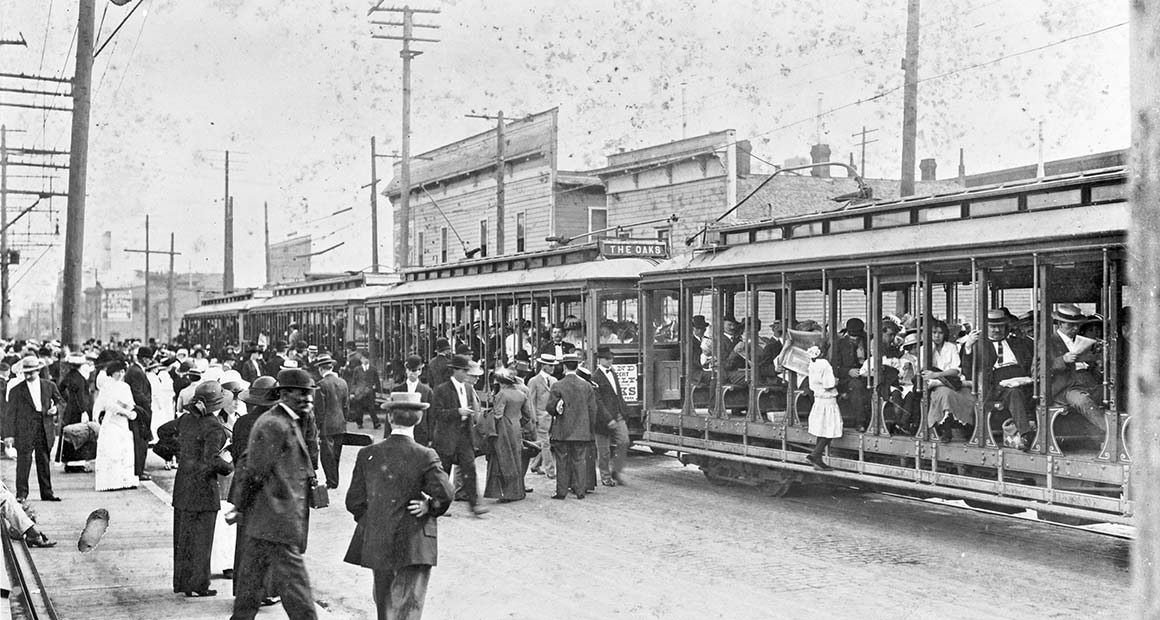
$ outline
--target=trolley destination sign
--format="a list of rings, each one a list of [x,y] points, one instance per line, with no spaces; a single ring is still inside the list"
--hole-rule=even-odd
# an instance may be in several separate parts
[[[599,251],[602,256],[609,258],[624,257],[653,258],[666,259],[670,255],[667,242],[654,240],[608,239],[600,239],[599,244]]]

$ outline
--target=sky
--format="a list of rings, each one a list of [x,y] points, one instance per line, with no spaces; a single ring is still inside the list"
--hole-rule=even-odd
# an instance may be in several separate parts
[[[372,0],[144,0],[114,37],[112,32],[139,0],[120,6],[97,0],[98,42],[111,41],[95,60],[88,177],[85,261],[89,285],[94,268],[104,285],[126,284],[142,260],[123,249],[144,247],[144,215],[151,214],[151,245],[162,247],[175,232],[178,271],[222,271],[224,152],[230,150],[230,188],[235,200],[236,285],[262,284],[262,204],[269,204],[271,241],[309,232],[317,249],[343,245],[315,258],[314,271],[362,270],[370,267],[369,138],[377,135],[379,152],[398,152],[401,128],[401,64],[398,41],[372,39],[372,19],[391,20],[389,12],[367,16]],[[440,42],[417,45],[423,53],[413,61],[412,150],[420,152],[494,127],[469,113],[516,116],[559,107],[560,169],[581,170],[602,166],[608,154],[728,128],[753,143],[755,157],[776,164],[807,153],[818,140],[831,145],[834,159],[861,158],[856,133],[867,127],[866,176],[899,178],[906,0],[809,2],[773,0],[587,0],[583,2],[454,0],[411,0],[413,7],[440,10],[415,20],[440,27],[415,32]],[[936,157],[940,177],[954,177],[962,148],[968,173],[1038,162],[1040,147],[1046,160],[1124,148],[1129,144],[1127,3],[1120,0],[924,1],[920,15],[918,158]],[[0,45],[0,72],[71,77],[78,3],[69,0],[0,0],[0,39],[26,39],[27,46]],[[55,198],[13,227],[12,241],[25,258],[12,274],[13,317],[54,292],[63,266],[64,198]],[[68,150],[69,114],[0,107],[0,122],[16,130],[9,144]],[[390,213],[380,200],[381,262],[390,261]],[[68,98],[0,93],[0,100],[68,105]],[[12,174],[55,174],[54,190],[67,186],[67,171],[24,169]],[[16,178],[9,186],[38,190],[49,186],[46,179]],[[112,230],[111,262],[102,265],[101,234]],[[27,196],[10,197],[9,211],[26,207]],[[390,177],[390,160],[379,160],[379,176]],[[33,86],[0,79],[0,86]]]

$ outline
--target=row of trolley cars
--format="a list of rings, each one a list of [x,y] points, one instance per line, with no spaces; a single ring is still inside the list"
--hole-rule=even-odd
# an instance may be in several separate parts
[[[598,343],[613,349],[637,442],[699,466],[712,479],[742,481],[780,496],[794,483],[823,475],[920,496],[955,498],[1007,511],[1032,509],[1058,520],[1132,523],[1130,415],[1121,384],[1128,348],[1119,323],[1127,291],[1127,171],[1118,167],[773,221],[731,224],[709,230],[696,250],[671,258],[605,258],[600,243],[407,270],[401,277],[360,274],[213,299],[187,314],[183,322],[193,340],[211,346],[280,335],[294,321],[307,341],[338,352],[351,340],[386,371],[411,352],[430,357],[435,337],[469,342],[482,359],[495,360],[523,347],[536,352],[552,326],[571,321],[590,365]],[[724,317],[768,328],[808,320],[839,328],[850,317],[921,316],[982,325],[988,309],[1006,307],[1016,314],[1032,310],[1037,359],[1045,359],[1052,309],[1067,302],[1099,317],[1103,383],[1096,397],[1106,408],[1106,430],[1098,431],[1045,396],[1047,364],[1036,364],[1034,383],[1037,436],[1029,451],[1003,447],[1001,424],[1007,415],[986,401],[979,367],[962,369],[977,404],[974,434],[946,444],[928,429],[914,436],[895,434],[882,400],[873,398],[871,423],[863,433],[850,428],[830,445],[830,473],[816,475],[804,460],[813,441],[806,431],[805,392],[794,375],[766,376],[749,364],[734,372],[709,368],[711,380],[690,380],[703,359],[727,360],[721,331]],[[693,316],[706,317],[711,356],[691,346]],[[879,320],[867,320],[870,360],[881,360]],[[871,364],[870,389],[882,380],[881,364]],[[751,338],[747,359],[759,359],[760,340]],[[920,341],[928,344],[931,321],[920,321]],[[920,346],[920,366],[929,367],[930,348]]]

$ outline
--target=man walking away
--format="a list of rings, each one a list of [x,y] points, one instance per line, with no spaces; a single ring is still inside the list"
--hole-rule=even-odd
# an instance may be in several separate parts
[[[453,489],[436,452],[413,441],[413,428],[421,419],[428,406],[416,392],[392,393],[384,407],[392,433],[384,440],[362,449],[358,452],[345,507],[354,515],[357,525],[345,558],[346,562],[373,569],[374,579],[373,594],[380,620],[417,620],[421,618],[431,570],[437,559],[437,541],[436,518],[446,512],[452,500]]]
[[[573,491],[578,499],[584,499],[588,486],[588,450],[593,438],[592,430],[597,412],[595,392],[591,385],[576,374],[580,363],[579,356],[573,353],[563,355],[564,377],[551,388],[547,411],[554,417],[550,433],[551,449],[557,464],[556,493],[552,499],[565,499],[569,490]]]
[[[349,390],[346,382],[333,371],[335,362],[330,355],[324,354],[315,359],[316,374],[320,376],[318,387],[319,402],[315,414],[318,429],[321,466],[325,474],[327,487],[337,489],[339,482],[339,466],[347,420],[349,415]]]

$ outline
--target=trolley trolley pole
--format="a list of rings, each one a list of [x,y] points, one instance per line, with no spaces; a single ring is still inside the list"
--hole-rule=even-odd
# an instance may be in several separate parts
[[[1130,7],[1130,87],[1132,109],[1131,210],[1129,241],[1131,296],[1127,303],[1134,306],[1130,320],[1129,408],[1132,413],[1132,434],[1135,475],[1131,481],[1136,510],[1137,535],[1131,564],[1133,576],[1132,618],[1160,618],[1160,457],[1157,439],[1160,434],[1160,419],[1155,414],[1160,407],[1160,333],[1155,329],[1160,322],[1160,307],[1156,295],[1160,288],[1160,185],[1160,74],[1160,5],[1152,2],[1131,2]]]

